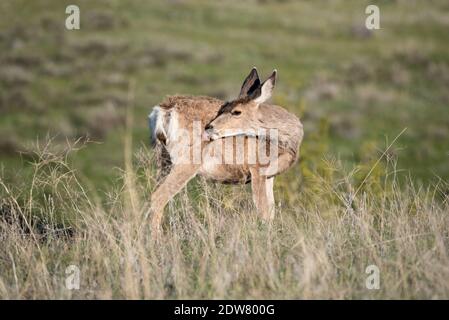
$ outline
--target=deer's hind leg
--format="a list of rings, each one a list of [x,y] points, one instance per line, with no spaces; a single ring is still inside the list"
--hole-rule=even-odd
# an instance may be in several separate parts
[[[195,176],[200,166],[191,164],[187,165],[178,164],[173,166],[171,170],[160,185],[156,189],[151,196],[151,206],[150,210],[151,218],[151,228],[154,234],[160,231],[163,213],[165,207],[169,200],[175,196],[187,183],[190,180]]]

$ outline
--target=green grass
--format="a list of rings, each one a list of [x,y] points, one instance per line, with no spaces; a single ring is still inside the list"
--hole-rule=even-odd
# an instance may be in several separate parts
[[[42,0],[32,3],[18,1],[2,3],[2,12],[14,19],[0,23],[2,38],[1,68],[19,65],[31,78],[25,85],[4,80],[0,121],[1,141],[15,136],[14,141],[27,151],[38,136],[57,135],[61,142],[87,135],[102,143],[76,155],[74,161],[100,187],[112,182],[106,171],[122,164],[120,123],[127,103],[127,81],[136,81],[134,141],[147,142],[146,115],[165,95],[177,93],[202,94],[230,98],[235,96],[246,73],[255,64],[264,75],[277,68],[280,74],[274,100],[301,115],[306,129],[305,147],[322,120],[329,123],[330,152],[352,164],[360,158],[363,144],[369,141],[382,148],[386,136],[390,139],[405,127],[409,128],[401,141],[403,148],[398,152],[399,166],[426,183],[436,176],[448,179],[449,118],[446,114],[448,100],[449,46],[445,40],[448,8],[444,1],[425,3],[379,2],[381,10],[381,28],[366,37],[357,34],[364,24],[364,9],[368,2],[358,1],[309,2],[277,1],[224,2],[184,1],[169,3],[162,1],[117,1],[79,2],[81,13],[81,30],[69,32],[64,27],[66,3]],[[336,92],[326,95],[325,84],[337,87]],[[104,107],[112,101],[113,109]],[[304,110],[297,110],[302,100]],[[325,155],[316,155],[316,161]],[[1,162],[7,155],[0,155]]]

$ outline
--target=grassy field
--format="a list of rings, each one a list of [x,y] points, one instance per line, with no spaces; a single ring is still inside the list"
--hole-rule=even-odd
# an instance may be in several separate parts
[[[253,205],[243,186],[227,188],[200,180],[190,185],[169,206],[165,223],[165,232],[157,242],[151,237],[146,216],[148,194],[154,186],[152,171],[147,163],[152,161],[145,149],[139,152],[134,166],[128,165],[123,175],[123,181],[118,188],[111,188],[104,198],[89,191],[65,161],[68,151],[53,155],[44,149],[40,155],[41,160],[35,167],[33,183],[25,190],[13,190],[2,184],[7,196],[0,207],[5,218],[0,222],[1,247],[0,252],[0,297],[5,298],[68,299],[72,298],[187,299],[219,298],[224,299],[372,299],[449,298],[449,269],[448,246],[449,204],[446,190],[449,185],[443,182],[431,188],[416,188],[412,182],[400,186],[396,178],[395,163],[388,163],[381,181],[374,181],[356,190],[353,183],[353,172],[345,172],[340,162],[327,162],[327,168],[334,176],[314,174],[306,189],[290,195],[289,202],[284,201],[282,192],[275,192],[280,199],[274,224],[266,225],[255,215]],[[368,289],[366,268],[373,265],[379,269],[379,289]],[[66,282],[73,273],[72,265],[79,269],[79,289],[71,291]]]
[[[381,9],[381,30],[365,30],[365,8],[371,1],[89,1],[76,1],[81,10],[81,30],[65,30],[65,9],[72,1],[1,1],[0,36],[0,266],[0,298],[430,298],[449,298],[448,196],[449,192],[449,45],[447,34],[449,23],[448,1],[375,1]],[[274,67],[280,72],[273,100],[298,115],[304,124],[305,134],[300,163],[276,180],[277,216],[272,226],[263,225],[256,217],[247,186],[220,186],[197,179],[170,204],[166,214],[164,239],[159,243],[152,242],[144,218],[155,179],[148,142],[147,113],[167,95],[176,93],[208,95],[224,99],[236,97],[242,81],[253,65],[266,77]],[[65,286],[65,268],[72,263],[81,269],[81,290],[68,290]],[[378,265],[382,282],[379,290],[368,290],[365,285],[367,265]],[[132,126],[126,127],[126,120],[133,118]]]

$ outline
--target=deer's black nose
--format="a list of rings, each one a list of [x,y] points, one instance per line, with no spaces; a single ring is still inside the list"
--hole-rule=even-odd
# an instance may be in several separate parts
[[[209,130],[214,128],[213,127],[210,123],[207,125],[206,124],[205,130]]]

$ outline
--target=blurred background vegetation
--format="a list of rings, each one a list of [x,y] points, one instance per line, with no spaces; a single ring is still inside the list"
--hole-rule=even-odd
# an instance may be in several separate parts
[[[311,172],[318,170],[325,172],[327,162],[336,160],[349,167],[356,165],[361,179],[398,133],[408,128],[388,153],[386,158],[398,160],[398,168],[424,184],[439,178],[449,179],[449,1],[360,1],[356,0],[312,1],[180,1],[148,1],[98,0],[94,1],[6,0],[0,1],[0,175],[10,183],[22,183],[31,172],[30,166],[35,148],[48,137],[53,138],[52,147],[63,148],[68,141],[79,139],[92,141],[69,158],[79,175],[89,180],[96,189],[104,189],[116,181],[123,166],[125,118],[127,108],[132,102],[134,115],[133,135],[135,151],[148,143],[147,113],[168,94],[200,94],[226,99],[235,97],[245,76],[254,65],[265,78],[274,67],[279,70],[279,80],[273,101],[296,113],[304,122],[305,132],[301,162],[277,183],[280,189],[298,190]],[[370,31],[365,28],[365,9],[368,4],[378,4],[381,14],[381,29]],[[65,8],[76,3],[81,9],[81,30],[65,30]],[[130,82],[136,83],[130,95]]]

